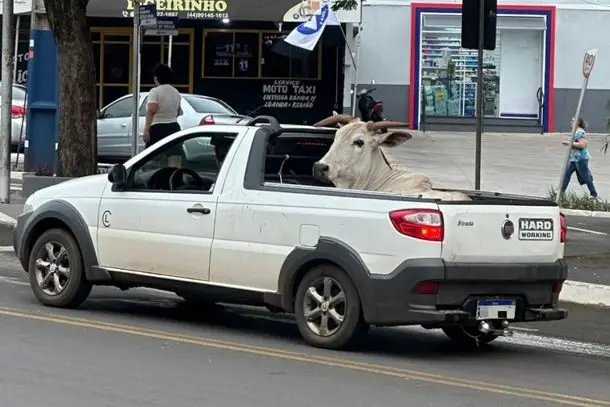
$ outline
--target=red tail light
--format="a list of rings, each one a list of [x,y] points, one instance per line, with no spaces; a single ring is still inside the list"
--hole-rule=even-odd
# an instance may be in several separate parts
[[[566,243],[567,235],[567,226],[565,216],[564,214],[560,213],[560,225],[561,229],[560,234],[560,242],[564,243],[565,241]]]
[[[427,209],[410,209],[408,210],[399,210],[390,212],[390,219],[393,225],[398,232],[407,236],[423,240],[442,242],[444,238],[444,232],[443,217],[441,212],[437,210]]]
[[[555,294],[559,294],[561,292],[563,285],[564,281],[562,280],[560,281],[555,281],[553,284],[552,292]]]
[[[21,118],[25,116],[26,114],[26,110],[24,106],[13,105],[11,108],[11,112],[12,118]]]
[[[438,294],[439,288],[439,283],[434,281],[423,281],[416,285],[413,291],[415,294],[428,295],[434,295]]]
[[[203,117],[200,122],[199,124],[202,125],[214,125],[215,123],[215,122],[212,115],[208,115],[204,117]]]

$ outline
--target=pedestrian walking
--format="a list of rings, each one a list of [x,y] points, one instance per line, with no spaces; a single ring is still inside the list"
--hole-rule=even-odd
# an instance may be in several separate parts
[[[173,73],[170,67],[164,64],[157,64],[152,71],[155,86],[148,94],[146,117],[143,133],[144,142],[147,148],[168,136],[176,132],[181,130],[180,126],[177,120],[182,113],[180,106],[181,102],[181,97],[178,91],[171,83],[173,79]]]
[[[581,118],[576,119],[576,130],[573,142],[572,142],[568,165],[566,166],[566,170],[561,188],[561,193],[565,192],[571,179],[573,173],[576,172],[578,180],[581,185],[586,184],[592,197],[597,197],[597,192],[593,183],[593,177],[589,167],[590,155],[588,149],[588,138],[586,132],[587,123]],[[563,141],[562,144],[569,146],[571,141]],[[572,125],[573,127],[575,118],[572,118]]]

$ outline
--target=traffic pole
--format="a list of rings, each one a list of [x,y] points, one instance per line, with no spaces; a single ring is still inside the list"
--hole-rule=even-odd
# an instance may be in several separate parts
[[[133,40],[132,86],[133,103],[132,126],[132,144],[131,153],[132,157],[138,154],[138,131],[139,111],[140,65],[140,40],[141,32],[139,7],[141,2],[134,0]]]
[[[10,168],[12,117],[12,96],[14,55],[13,9],[13,0],[3,0],[2,19],[2,99],[0,119],[0,202],[5,203],[10,203]]]

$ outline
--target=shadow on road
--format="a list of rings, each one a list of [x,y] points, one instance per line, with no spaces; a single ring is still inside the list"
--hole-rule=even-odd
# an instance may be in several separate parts
[[[248,342],[272,340],[295,346],[302,346],[303,342],[291,315],[272,313],[263,308],[218,304],[201,308],[187,303],[179,299],[165,298],[159,301],[149,298],[134,298],[93,296],[77,310],[78,314],[83,312],[109,316],[135,317],[142,322],[163,323],[165,330],[172,330],[166,323],[178,323],[187,324],[187,328],[213,329],[215,334],[228,334],[235,342],[240,342],[240,337],[248,336]],[[347,350],[351,352],[429,360],[439,358],[446,360],[452,357],[457,357],[494,354],[494,360],[503,355],[513,357],[517,354],[524,354],[536,352],[532,349],[509,347],[501,345],[482,346],[476,349],[462,347],[450,341],[443,335],[437,335],[430,333],[399,328],[372,328],[367,335],[355,343]]]

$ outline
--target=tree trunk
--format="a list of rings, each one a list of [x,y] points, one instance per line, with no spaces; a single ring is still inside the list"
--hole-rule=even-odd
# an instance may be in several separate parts
[[[44,0],[47,16],[57,45],[59,66],[59,109],[58,162],[57,176],[78,177],[97,173],[97,138],[96,134],[97,126],[96,78],[95,65],[91,35],[86,15],[87,0]]]

